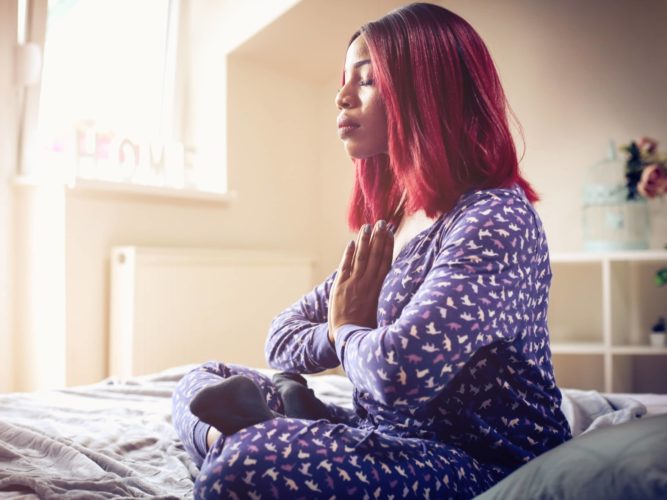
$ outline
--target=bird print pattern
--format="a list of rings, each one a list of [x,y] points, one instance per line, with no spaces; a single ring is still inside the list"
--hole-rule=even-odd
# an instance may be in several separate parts
[[[327,339],[328,296],[336,273],[273,320],[266,344],[267,361],[275,369],[309,374],[341,365],[354,387],[354,411],[330,405],[331,419],[317,421],[277,418],[220,439],[208,452],[202,451],[201,434],[206,428],[187,409],[190,400],[200,388],[241,371],[255,380],[273,410],[282,413],[282,403],[270,380],[250,368],[211,362],[193,370],[182,379],[174,395],[174,423],[186,447],[201,469],[195,488],[195,497],[308,498],[472,498],[527,461],[572,437],[560,408],[561,396],[553,374],[547,324],[548,295],[551,275],[546,238],[539,217],[519,186],[508,188],[474,191],[461,197],[456,206],[415,237],[398,254],[380,292],[376,329],[347,324],[339,329],[334,347]]]

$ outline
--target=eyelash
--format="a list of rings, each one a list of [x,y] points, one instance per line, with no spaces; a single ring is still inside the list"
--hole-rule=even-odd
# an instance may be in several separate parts
[[[369,78],[370,79],[364,80],[360,80],[359,83],[360,86],[370,86],[374,84],[374,80]],[[337,94],[341,91],[343,87],[342,87],[338,89]]]

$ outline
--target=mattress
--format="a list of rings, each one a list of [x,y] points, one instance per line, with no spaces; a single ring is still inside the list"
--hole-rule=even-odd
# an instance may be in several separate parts
[[[100,499],[124,497],[191,498],[193,485],[198,472],[179,441],[171,424],[171,395],[179,379],[195,365],[185,365],[150,375],[125,379],[109,378],[95,384],[64,389],[27,393],[12,393],[0,395],[0,498],[73,498]],[[571,424],[585,432],[592,428],[610,425],[646,414],[667,413],[667,395],[639,394],[611,395],[564,389],[564,401],[569,401],[575,420]],[[309,384],[321,399],[351,408],[352,385],[345,377],[337,375],[308,376]]]

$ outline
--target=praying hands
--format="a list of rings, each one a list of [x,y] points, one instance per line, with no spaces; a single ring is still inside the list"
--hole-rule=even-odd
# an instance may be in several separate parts
[[[329,340],[334,344],[337,329],[344,324],[352,324],[373,328],[377,326],[377,309],[380,290],[387,274],[391,267],[394,241],[393,235],[384,221],[378,221],[373,229],[369,224],[365,224],[360,230],[356,241],[351,241],[346,248],[330,293],[329,312],[328,318],[329,328]]]

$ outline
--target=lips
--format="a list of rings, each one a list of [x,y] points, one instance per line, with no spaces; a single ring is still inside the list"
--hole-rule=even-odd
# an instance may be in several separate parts
[[[354,131],[360,127],[360,124],[348,118],[342,117],[338,119],[338,126],[339,138],[343,139],[351,135]]]

